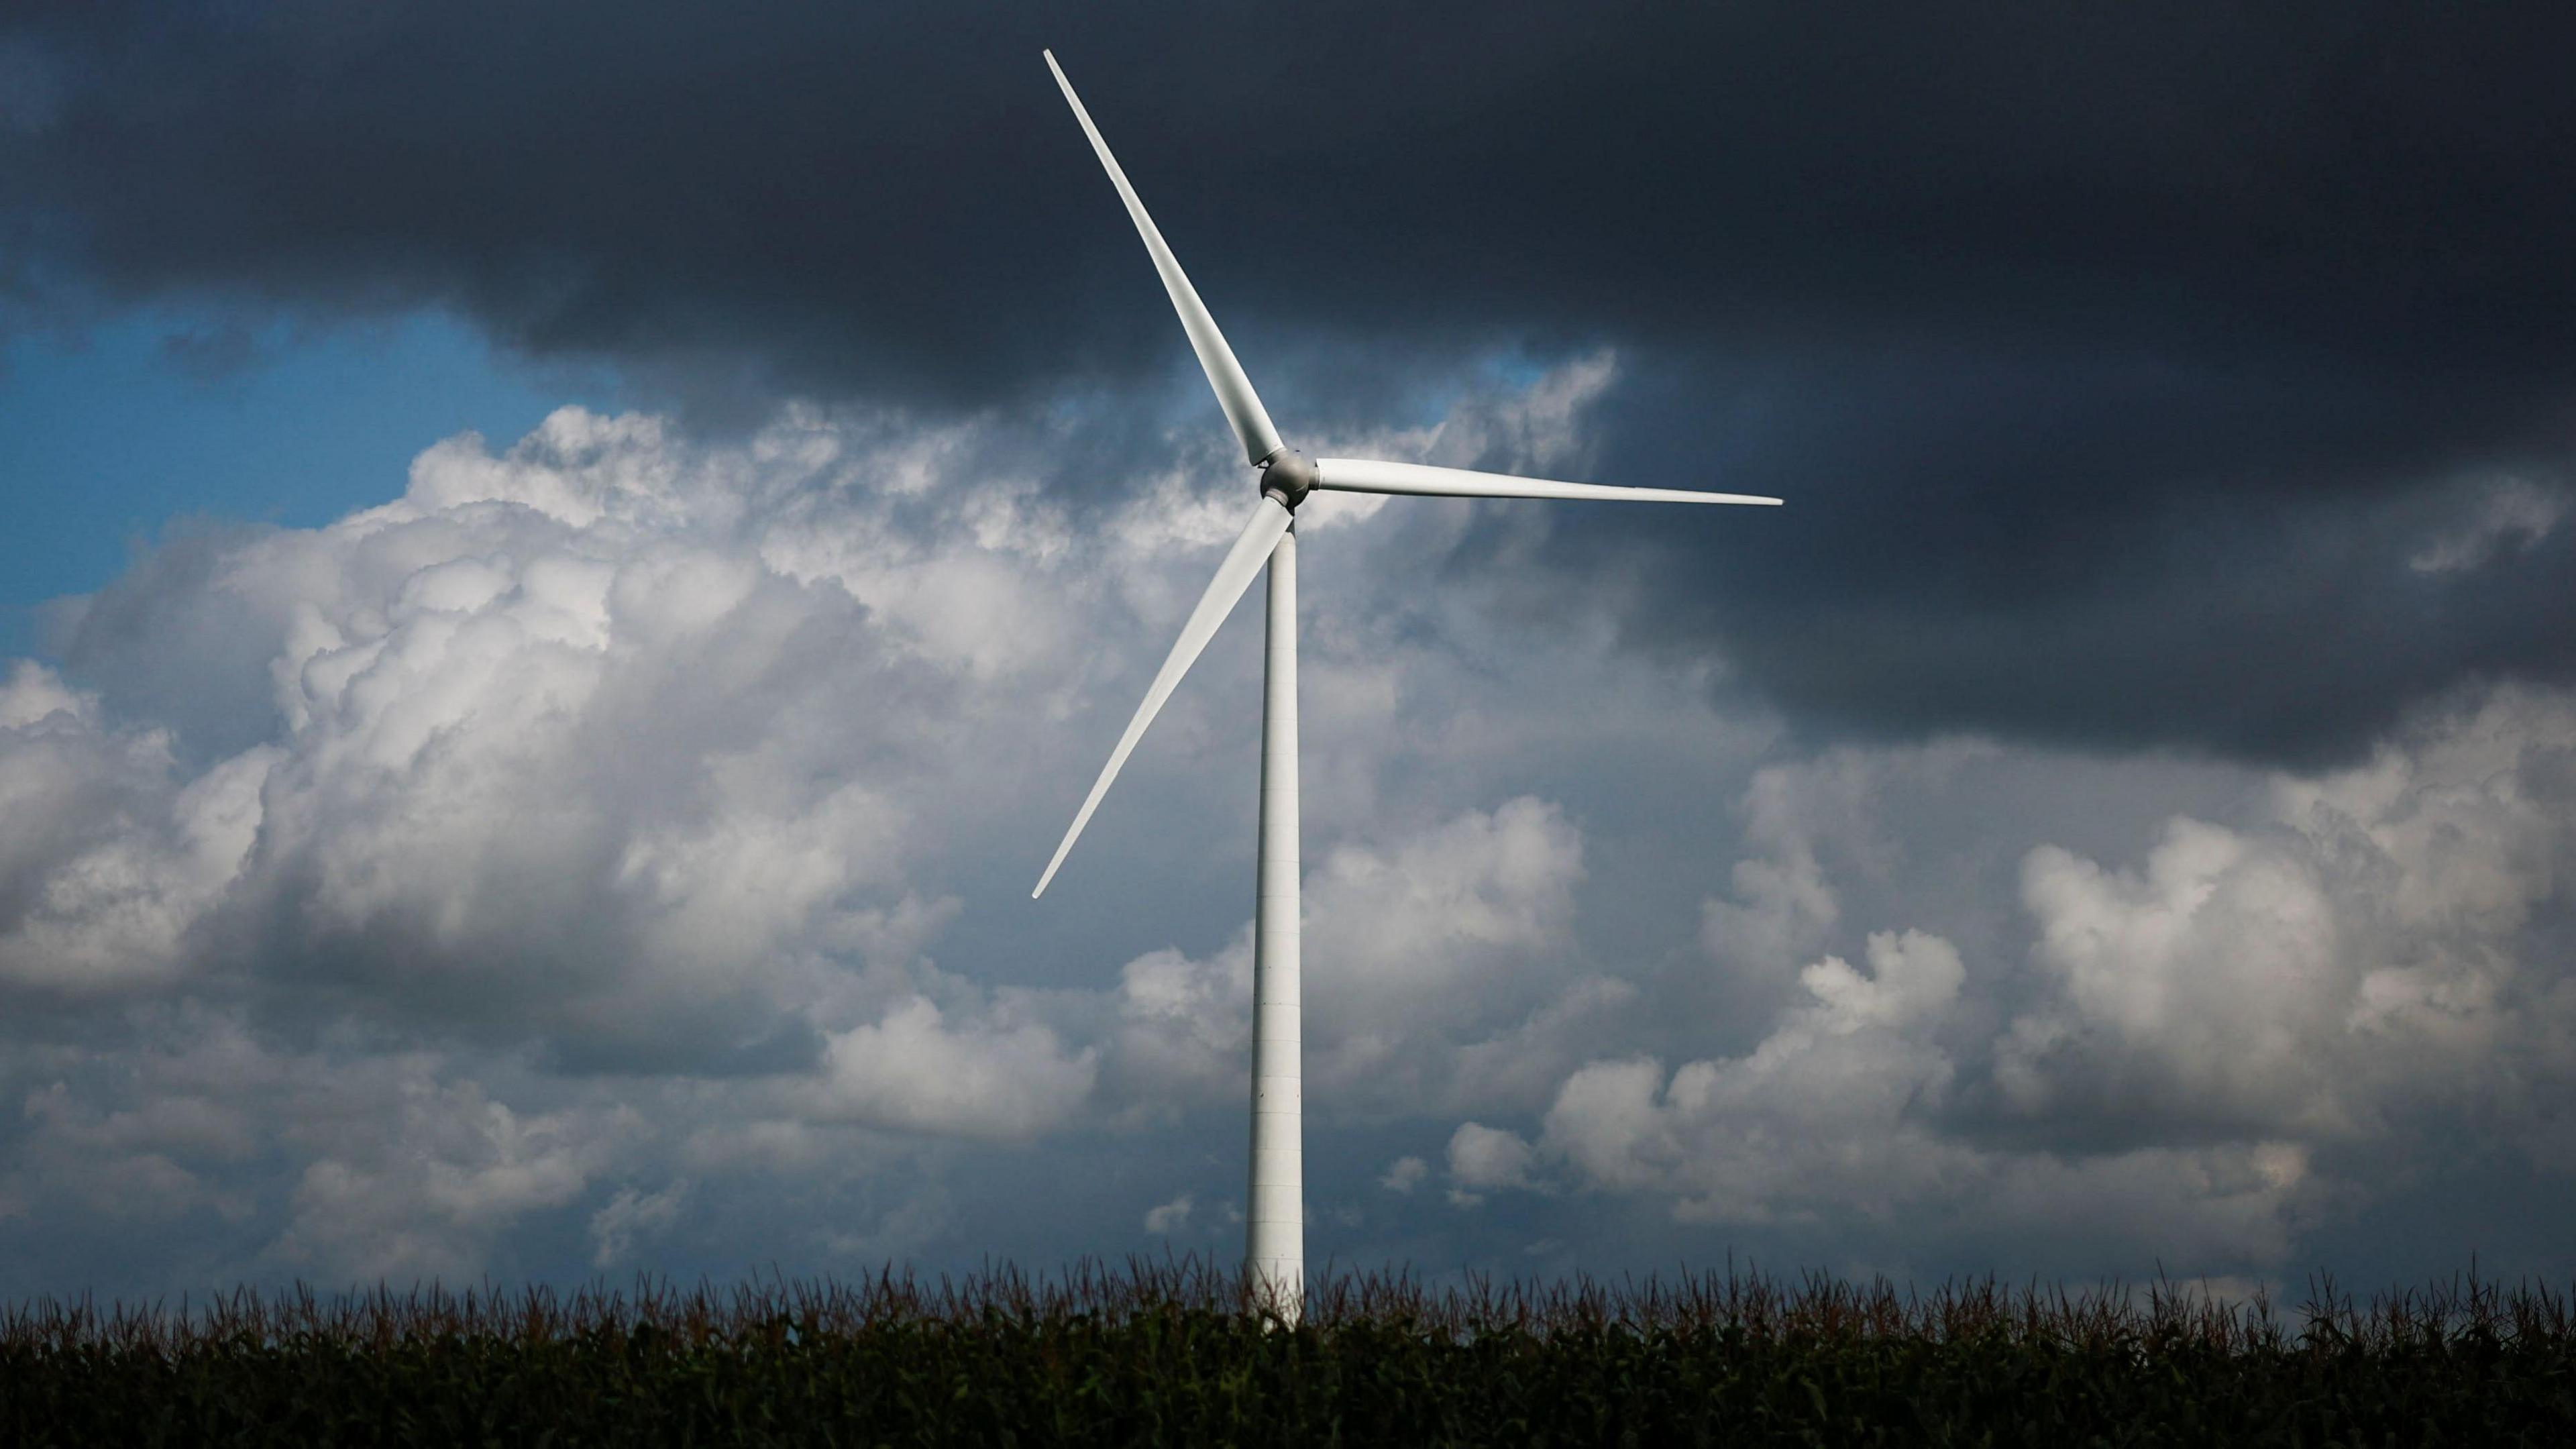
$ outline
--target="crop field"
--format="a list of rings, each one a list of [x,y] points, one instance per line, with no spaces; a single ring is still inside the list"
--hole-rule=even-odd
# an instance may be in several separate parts
[[[2060,1289],[1967,1282],[1932,1289],[1739,1275],[1432,1290],[1404,1277],[1354,1276],[1323,1281],[1294,1330],[1248,1310],[1237,1279],[1193,1263],[1139,1262],[1036,1280],[1006,1270],[960,1281],[905,1278],[617,1291],[288,1293],[136,1308],[41,1300],[0,1310],[0,1440],[13,1445],[192,1444],[1622,1444],[2367,1445],[2576,1443],[2576,1337],[2565,1292],[2468,1280],[2358,1301],[2322,1284],[2296,1309],[2214,1302],[2180,1287]]]

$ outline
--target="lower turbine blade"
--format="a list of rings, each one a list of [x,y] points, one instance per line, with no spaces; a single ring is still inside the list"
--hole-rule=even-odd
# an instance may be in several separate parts
[[[1626,487],[1553,481],[1423,465],[1372,460],[1325,458],[1315,460],[1316,488],[1338,491],[1441,496],[1671,502],[1714,504],[1776,505],[1782,501],[1774,497],[1669,489]]]
[[[1190,615],[1180,635],[1033,890],[1032,899],[1041,896],[1141,736],[1183,676],[1265,563],[1292,521],[1289,511],[1273,498],[1264,496]]]

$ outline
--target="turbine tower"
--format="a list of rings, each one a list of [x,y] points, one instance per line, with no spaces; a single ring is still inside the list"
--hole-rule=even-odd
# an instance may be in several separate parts
[[[1464,497],[1566,499],[1777,505],[1778,498],[1559,482],[1397,462],[1309,457],[1283,444],[1252,385],[1049,50],[1048,66],[1122,201],[1149,254],[1220,405],[1258,475],[1253,512],[1204,592],[1031,893],[1041,896],[1124,763],[1179,681],[1266,563],[1268,576],[1255,932],[1255,991],[1246,1277],[1258,1299],[1292,1325],[1301,1312],[1303,1288],[1299,854],[1295,511],[1315,490]]]

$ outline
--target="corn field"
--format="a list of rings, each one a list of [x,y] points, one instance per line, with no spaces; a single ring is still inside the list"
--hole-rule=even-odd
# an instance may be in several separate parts
[[[733,1287],[497,1291],[239,1292],[210,1301],[132,1306],[41,1300],[0,1309],[0,1440],[13,1445],[304,1444],[1281,1444],[2565,1445],[2576,1442],[2576,1336],[2565,1292],[2466,1280],[2359,1301],[2320,1283],[2297,1310],[2218,1302],[2175,1285],[2078,1291],[1971,1281],[1929,1289],[1741,1274],[1431,1289],[1404,1275],[1351,1275],[1321,1281],[1293,1330],[1252,1311],[1239,1278],[1194,1261],[1139,1261],[1036,1279],[1008,1269],[936,1282],[892,1273],[853,1282],[768,1281]]]

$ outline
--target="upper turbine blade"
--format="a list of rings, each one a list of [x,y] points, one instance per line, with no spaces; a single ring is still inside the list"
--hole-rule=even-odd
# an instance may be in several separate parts
[[[1180,635],[1032,892],[1033,900],[1044,891],[1134,747],[1182,677],[1259,572],[1290,525],[1291,515],[1277,500],[1265,495],[1190,615]]]
[[[1257,465],[1278,451],[1282,443],[1254,390],[1219,329],[1173,255],[1049,49],[1041,53],[1120,196],[1148,250],[1220,404],[1246,450],[1248,462]]]
[[[1337,491],[1467,497],[1619,500],[1723,504],[1778,505],[1782,501],[1774,497],[1669,489],[1630,487],[1563,482],[1414,464],[1373,460],[1322,458],[1315,460],[1316,488]]]

